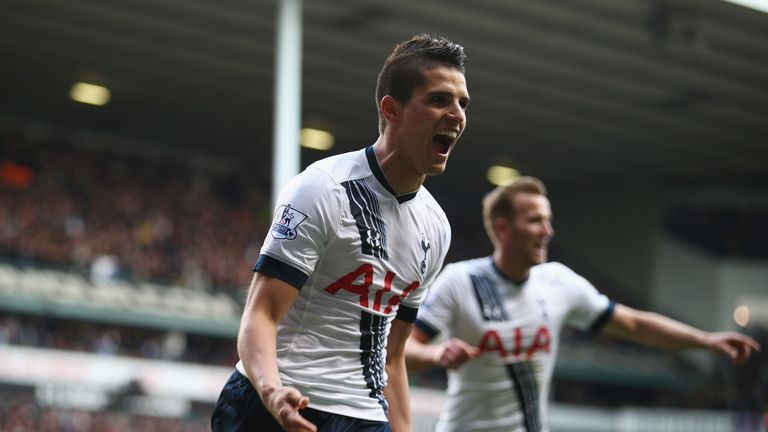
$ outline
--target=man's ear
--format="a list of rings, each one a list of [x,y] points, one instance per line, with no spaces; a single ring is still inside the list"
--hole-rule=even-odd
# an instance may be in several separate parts
[[[496,217],[493,221],[493,228],[497,238],[500,240],[505,239],[509,231],[509,227],[510,221],[505,218],[501,217]]]
[[[382,99],[380,103],[380,110],[383,116],[388,123],[396,123],[400,117],[401,107],[400,103],[390,95],[385,95]]]

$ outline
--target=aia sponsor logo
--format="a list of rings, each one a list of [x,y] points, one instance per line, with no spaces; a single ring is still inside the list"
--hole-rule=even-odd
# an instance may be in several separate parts
[[[512,345],[505,345],[503,339],[497,330],[489,330],[484,333],[478,346],[483,353],[495,353],[506,362],[521,360],[529,360],[538,352],[550,353],[551,339],[549,328],[545,326],[541,326],[537,330],[529,346],[522,343],[522,330],[519,326],[513,330],[513,338]]]
[[[390,314],[395,308],[399,306],[401,299],[406,297],[421,284],[417,280],[407,285],[399,295],[391,292],[394,279],[396,278],[396,274],[388,271],[385,276],[383,286],[377,289],[370,288],[374,283],[374,267],[370,264],[366,263],[332,283],[325,288],[325,292],[335,296],[341,290],[357,295],[359,305],[370,310],[386,314]]]

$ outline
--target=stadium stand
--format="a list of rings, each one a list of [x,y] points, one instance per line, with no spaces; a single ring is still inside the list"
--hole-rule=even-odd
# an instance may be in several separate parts
[[[40,142],[32,142],[4,131],[0,140],[3,158],[0,162],[0,226],[0,254],[26,262],[39,262],[48,265],[63,265],[91,272],[94,276],[156,281],[203,289],[214,288],[231,289],[245,285],[250,277],[250,266],[266,231],[264,215],[264,185],[236,181],[237,172],[218,174],[204,167],[193,167],[179,162],[154,160],[129,154],[75,148],[70,143],[47,139]]]
[[[76,146],[66,134],[32,137],[22,131],[5,128],[0,133],[0,347],[0,431],[208,431],[207,416],[220,386],[236,359],[235,342],[243,294],[270,219],[266,180],[234,164],[224,168],[120,148]],[[627,406],[722,410],[750,413],[765,411],[768,367],[764,359],[754,359],[736,374],[723,365],[711,371],[683,357],[567,330],[554,381],[555,411],[562,414],[571,403],[612,409]],[[429,400],[438,401],[446,378],[440,370],[432,370],[410,377]],[[453,249],[466,254],[486,246],[455,235]],[[85,384],[71,381],[77,370],[95,371]],[[761,224],[750,223],[734,236],[747,239]],[[425,403],[420,412],[432,415],[436,404]],[[742,421],[748,426],[760,421],[745,413]],[[602,283],[597,271],[578,269]],[[422,430],[427,430],[431,422],[419,420]],[[732,224],[712,224],[733,231]],[[756,335],[766,347],[766,334]]]

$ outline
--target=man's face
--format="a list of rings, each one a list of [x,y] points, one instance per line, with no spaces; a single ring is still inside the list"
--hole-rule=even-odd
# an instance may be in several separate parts
[[[403,144],[403,150],[408,167],[420,175],[433,175],[442,173],[445,169],[450,152],[467,124],[465,111],[469,98],[464,75],[454,67],[441,66],[424,70],[425,83],[414,89],[408,103],[403,105],[396,134]]]
[[[525,264],[531,266],[547,262],[547,250],[549,241],[554,235],[554,230],[552,226],[552,215],[549,200],[542,195],[527,193],[520,193],[515,196],[515,214],[509,226],[509,230],[505,243],[509,251],[509,255],[512,259],[519,260],[521,264]]]

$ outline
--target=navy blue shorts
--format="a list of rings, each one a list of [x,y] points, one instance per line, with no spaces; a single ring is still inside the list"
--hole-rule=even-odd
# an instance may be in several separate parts
[[[282,432],[280,426],[264,406],[258,394],[247,378],[235,370],[230,376],[219,397],[212,415],[211,424],[212,432]],[[325,412],[310,408],[306,408],[299,411],[302,416],[317,426],[319,432],[391,432],[389,423],[383,422],[359,419]]]

